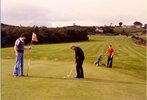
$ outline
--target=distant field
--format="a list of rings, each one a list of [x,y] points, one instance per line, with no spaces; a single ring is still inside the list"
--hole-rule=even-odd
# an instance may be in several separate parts
[[[145,40],[147,39],[147,35],[146,34],[136,33],[135,36],[138,37],[139,37]]]
[[[71,50],[69,48],[70,43],[53,44],[43,45],[34,45],[31,52],[25,51],[25,73],[26,75],[26,70],[28,66],[27,64],[30,57],[31,63],[29,74],[29,76],[27,77],[14,78],[12,75],[13,67],[15,62],[15,58],[13,48],[2,48],[2,100],[146,100],[146,48],[134,45],[133,41],[131,39],[124,36],[106,36],[92,35],[88,37],[91,40],[84,42],[78,42],[74,43],[84,49],[86,59],[85,60],[84,65],[85,79],[77,79],[73,78],[75,75],[75,70],[72,74],[71,78],[68,79],[63,77],[68,74],[74,62],[74,52]],[[109,69],[104,66],[97,67],[93,64],[94,62],[100,54],[104,54],[109,44],[113,45],[115,52],[113,65],[113,69]],[[102,63],[106,63],[107,57],[103,55],[103,59]]]
[[[115,33],[122,33],[124,29],[125,34],[126,33],[134,33],[143,32],[145,30],[141,28],[125,28],[119,27],[115,27],[114,30]]]

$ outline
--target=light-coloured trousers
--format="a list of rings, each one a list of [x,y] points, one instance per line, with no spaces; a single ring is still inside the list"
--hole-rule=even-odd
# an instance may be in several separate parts
[[[24,54],[22,53],[18,53],[18,56],[16,58],[16,65],[15,63],[14,68],[13,75],[18,76],[24,75],[23,74],[23,67],[24,63],[23,65]]]

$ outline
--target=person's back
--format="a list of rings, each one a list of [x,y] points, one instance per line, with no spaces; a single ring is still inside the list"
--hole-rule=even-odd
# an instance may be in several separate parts
[[[75,50],[75,53],[76,59],[84,59],[85,58],[84,53],[82,49],[80,47],[76,46],[74,50]]]

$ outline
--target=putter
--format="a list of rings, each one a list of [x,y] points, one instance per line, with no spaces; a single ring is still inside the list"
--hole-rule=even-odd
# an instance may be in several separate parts
[[[69,74],[64,77],[65,78],[69,78],[70,77],[75,66],[74,64],[71,69]]]

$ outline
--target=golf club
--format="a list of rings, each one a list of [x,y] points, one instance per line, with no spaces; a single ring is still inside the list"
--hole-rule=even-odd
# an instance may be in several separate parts
[[[75,66],[74,64],[71,69],[69,74],[64,77],[65,78],[69,78],[70,77]]]

